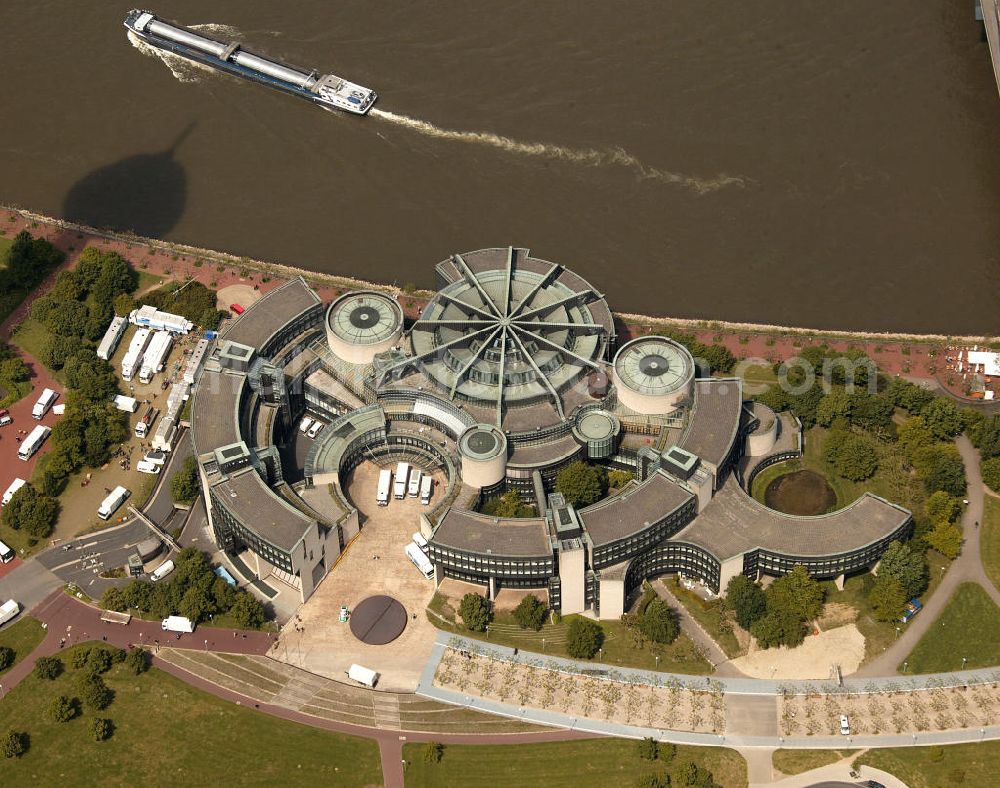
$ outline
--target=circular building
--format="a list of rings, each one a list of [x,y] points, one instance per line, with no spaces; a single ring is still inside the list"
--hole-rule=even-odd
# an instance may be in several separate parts
[[[635,339],[621,347],[614,359],[612,375],[619,403],[630,410],[643,415],[667,414],[676,409],[679,404],[691,398],[695,371],[693,359],[687,349],[678,343],[666,337],[653,336]]]
[[[609,412],[602,410],[586,410],[578,413],[573,429],[573,433],[577,440],[586,447],[586,455],[588,459],[606,459],[614,455],[618,436],[621,426],[619,419]]]
[[[491,425],[477,424],[465,431],[459,439],[458,448],[461,465],[461,474],[463,482],[468,485],[479,489],[492,487],[502,481],[506,475],[507,452],[507,440],[502,431]]]
[[[403,329],[403,313],[395,299],[376,291],[351,291],[333,301],[327,310],[326,319],[326,331],[329,348],[339,358],[353,364],[370,364],[376,355],[388,350],[399,343]]]

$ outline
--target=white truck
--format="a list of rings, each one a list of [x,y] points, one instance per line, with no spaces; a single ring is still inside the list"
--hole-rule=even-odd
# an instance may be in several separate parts
[[[179,633],[192,633],[195,628],[195,624],[185,617],[172,615],[162,620],[161,625],[161,630]]]
[[[411,561],[428,580],[434,578],[434,567],[424,552],[413,541],[405,547],[404,552]]]
[[[16,617],[20,611],[20,606],[18,602],[12,599],[11,599],[0,605],[0,625],[4,624]]]
[[[434,482],[433,481],[433,477],[429,474],[425,474],[421,480],[420,499],[422,505],[429,505],[432,495]]]
[[[127,319],[119,316],[115,316],[109,326],[97,349],[96,354],[102,360],[109,361],[113,355],[128,325]]]
[[[310,417],[303,417],[303,418],[299,426],[299,432],[302,434],[307,434],[309,430],[313,423],[313,419]]]
[[[135,334],[132,338],[126,353],[121,362],[121,371],[122,377],[126,382],[130,381],[138,370],[143,357],[144,352],[150,340],[152,333],[149,329],[141,328]]]
[[[17,491],[26,484],[26,480],[20,478],[16,478],[7,489],[3,495],[2,500],[0,500],[0,506],[6,506],[11,500]]]
[[[168,575],[174,570],[175,566],[173,560],[168,560],[159,565],[151,574],[150,579],[154,582],[161,580]]]
[[[97,511],[98,516],[103,520],[108,520],[130,495],[130,491],[123,486],[118,486],[103,500]]]
[[[397,466],[394,479],[394,497],[397,499],[404,499],[406,496],[409,473],[409,464],[401,461]]]
[[[143,356],[138,379],[143,383],[149,383],[155,374],[163,370],[167,358],[173,343],[173,337],[168,331],[157,331],[153,336]]]
[[[352,664],[347,672],[347,676],[352,680],[364,685],[370,688],[374,688],[380,675],[375,671],[356,664]]]
[[[136,437],[143,438],[148,434],[153,423],[159,414],[159,410],[153,406],[151,404],[144,413],[142,417],[137,423],[134,430]]]
[[[21,443],[18,449],[18,458],[27,462],[38,450],[51,432],[51,428],[43,425],[38,425],[32,431]]]
[[[33,406],[32,413],[33,418],[37,420],[41,420],[53,405],[58,396],[57,392],[49,388],[45,388],[39,398]]]
[[[377,502],[379,506],[387,506],[389,502],[390,489],[392,484],[392,474],[390,470],[386,469],[380,470],[377,492]]]
[[[415,497],[419,496],[423,475],[422,471],[415,468],[411,471],[408,486],[408,497]]]
[[[136,412],[138,408],[138,401],[136,398],[119,395],[115,395],[112,400],[116,409],[123,412],[132,413]]]
[[[16,554],[14,550],[3,542],[0,540],[0,562],[7,563],[15,558]]]

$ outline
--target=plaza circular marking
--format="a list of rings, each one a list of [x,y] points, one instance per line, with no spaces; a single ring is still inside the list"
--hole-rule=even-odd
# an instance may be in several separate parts
[[[350,628],[353,635],[359,640],[369,645],[384,645],[393,641],[401,635],[407,625],[407,614],[403,605],[391,597],[383,595],[377,595],[365,599],[354,608],[350,617]]]

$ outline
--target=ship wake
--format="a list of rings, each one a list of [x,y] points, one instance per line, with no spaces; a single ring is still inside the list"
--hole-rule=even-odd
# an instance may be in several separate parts
[[[171,72],[178,81],[184,83],[198,83],[204,75],[218,73],[210,67],[169,52],[162,50],[147,43],[130,31],[128,31],[127,36],[132,45],[143,55],[160,60]]]
[[[669,171],[647,165],[635,156],[620,148],[574,148],[551,143],[522,141],[489,132],[463,131],[443,128],[426,121],[373,107],[369,116],[414,130],[426,136],[485,146],[523,156],[552,159],[590,167],[620,167],[631,171],[641,180],[651,180],[688,188],[700,194],[706,194],[731,186],[747,186],[747,180],[742,177],[723,174],[707,178]]]

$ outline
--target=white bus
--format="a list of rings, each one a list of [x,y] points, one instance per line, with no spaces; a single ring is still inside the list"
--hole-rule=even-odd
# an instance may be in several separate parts
[[[415,543],[411,542],[403,549],[410,560],[427,579],[432,579],[434,576],[434,567],[426,555]]]
[[[2,541],[0,541],[0,562],[5,563],[11,561],[16,555],[14,550]]]
[[[397,466],[394,479],[394,497],[397,499],[402,499],[406,496],[409,471],[409,465],[404,462],[399,462]]]
[[[408,497],[417,497],[420,492],[423,473],[416,468],[411,472],[408,487]]]
[[[433,486],[433,477],[429,474],[425,474],[421,482],[420,499],[422,505],[429,505],[432,496]]]
[[[98,516],[104,520],[108,520],[130,495],[130,491],[126,488],[122,486],[118,486],[103,500],[97,512]]]
[[[38,425],[33,430],[21,443],[18,450],[18,458],[27,462],[38,450],[51,432],[51,428],[43,425]]]
[[[49,388],[45,388],[33,407],[32,414],[33,418],[37,420],[41,420],[53,405],[58,396],[57,392]]]
[[[7,489],[3,495],[2,500],[0,500],[0,506],[6,506],[11,500],[14,494],[22,487],[26,484],[26,480],[20,478],[16,478]]]
[[[390,489],[392,484],[392,475],[391,471],[387,469],[380,470],[377,492],[377,502],[379,506],[387,506],[389,502]]]

